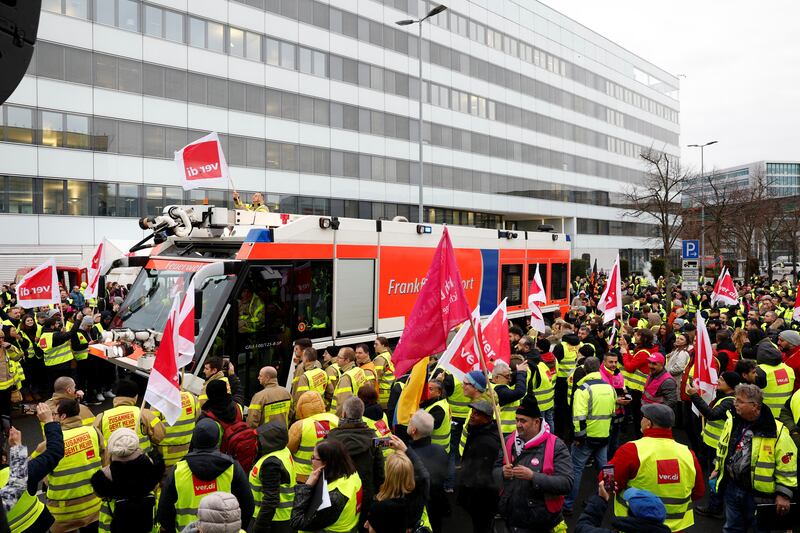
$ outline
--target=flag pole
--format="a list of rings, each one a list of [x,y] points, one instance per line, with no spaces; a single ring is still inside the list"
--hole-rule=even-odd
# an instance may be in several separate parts
[[[473,343],[481,363],[482,370],[486,378],[487,388],[490,392],[489,394],[496,424],[499,435],[501,441],[504,459],[504,464],[511,464],[510,458],[506,447],[502,429],[502,422],[500,418],[500,411],[496,401],[494,392],[491,388],[490,378],[487,365],[478,339],[478,333],[474,318],[471,314],[470,319],[470,323],[473,333]]]

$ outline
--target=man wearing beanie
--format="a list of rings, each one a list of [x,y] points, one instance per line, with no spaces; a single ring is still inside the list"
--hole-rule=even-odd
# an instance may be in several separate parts
[[[572,460],[567,445],[551,431],[549,425],[544,422],[538,403],[529,395],[524,398],[516,412],[516,431],[505,441],[505,447],[511,462],[495,469],[495,476],[502,476],[503,486],[498,511],[505,520],[507,531],[551,531],[557,527],[566,532],[562,511],[564,498],[571,490],[573,483],[573,473]]]
[[[695,524],[690,501],[697,501],[703,497],[705,489],[701,467],[694,453],[686,446],[675,441],[672,431],[675,415],[672,409],[662,404],[646,404],[641,407],[642,419],[640,424],[643,437],[637,440],[625,443],[619,448],[610,462],[615,468],[615,480],[619,493],[630,487],[650,491],[664,501],[676,502],[666,504],[668,518],[665,523],[672,531],[683,531]],[[628,516],[628,507],[622,498],[615,499],[614,511],[617,517]]]
[[[470,404],[481,401],[491,404],[491,399],[490,394],[494,395],[495,401],[497,404],[497,396],[492,389],[488,388],[488,384],[484,373],[477,370],[472,370],[464,376],[463,387],[463,392]],[[468,436],[469,430],[469,424],[465,422],[460,438],[458,455],[462,457]],[[468,415],[467,422],[471,419],[472,413],[471,409]]]
[[[191,523],[183,529],[183,533],[239,533],[246,520],[242,520],[243,516],[237,498],[232,494],[225,492],[215,492],[203,498],[200,502],[197,514],[197,520]]]
[[[153,530],[155,506],[155,496],[154,491],[163,476],[165,469],[163,458],[158,456],[153,460],[141,451],[138,437],[132,429],[121,428],[114,431],[108,439],[107,450],[111,464],[94,473],[90,481],[95,492],[103,501],[100,511],[100,529],[107,531],[124,531],[132,533],[147,533]]]
[[[696,390],[687,382],[686,392],[704,419],[702,438],[704,444],[702,450],[698,450],[706,475],[710,475],[716,456],[718,445],[726,420],[735,414],[734,403],[734,389],[741,381],[741,376],[735,372],[723,372],[719,379],[716,396],[709,406]],[[711,491],[708,506],[697,506],[696,511],[700,514],[722,518],[723,502],[721,495],[716,491]]]
[[[197,421],[189,451],[185,458],[177,463],[174,471],[169,474],[158,504],[158,519],[162,533],[172,533],[183,530],[198,514],[197,510],[203,497],[209,494],[223,491],[232,493],[239,502],[244,530],[249,523],[254,511],[254,501],[247,475],[237,461],[219,451],[218,446],[220,439],[220,426],[208,417]]]

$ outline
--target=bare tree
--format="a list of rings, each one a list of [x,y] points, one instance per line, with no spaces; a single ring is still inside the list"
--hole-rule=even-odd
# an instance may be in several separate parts
[[[696,196],[696,200],[702,207],[705,214],[704,226],[706,243],[710,246],[714,257],[722,256],[725,246],[726,235],[730,232],[731,227],[736,224],[738,206],[737,201],[739,186],[731,186],[714,179],[712,174],[701,177],[701,192]]]
[[[683,170],[677,157],[650,148],[640,155],[647,166],[643,182],[630,187],[623,193],[629,210],[626,214],[635,218],[651,217],[657,221],[663,256],[669,269],[669,253],[676,241],[680,237],[685,222],[681,205],[681,196],[688,191],[691,184],[691,176]]]
[[[737,206],[736,215],[736,223],[729,228],[728,238],[731,245],[741,256],[746,258],[745,279],[754,274],[751,270],[751,259],[753,259],[753,245],[766,216],[771,212],[767,202],[770,195],[769,181],[763,172],[757,171],[752,175],[749,186],[738,190],[733,193]]]
[[[785,244],[790,252],[792,267],[793,281],[796,285],[798,281],[798,274],[797,267],[799,247],[797,237],[800,232],[800,196],[796,196],[782,200],[783,216],[780,218],[781,222],[780,233],[784,238]]]

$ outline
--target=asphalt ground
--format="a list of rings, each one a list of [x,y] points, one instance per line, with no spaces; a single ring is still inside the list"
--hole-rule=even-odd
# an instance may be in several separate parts
[[[13,425],[22,432],[23,442],[28,448],[29,453],[33,451],[43,438],[38,421],[34,415],[24,415],[15,410],[12,417]],[[578,498],[575,503],[573,516],[567,518],[568,531],[574,531],[574,527],[586,500],[597,492],[597,481],[598,470],[594,467],[587,467],[582,479]],[[451,506],[451,515],[444,520],[444,533],[469,533],[472,529],[470,520],[464,509],[457,505],[455,495],[448,495]],[[708,533],[722,531],[723,521],[695,514],[695,525],[685,531],[690,532],[701,532]],[[98,413],[113,406],[110,399],[99,405],[88,405],[94,413]],[[685,432],[678,427],[675,431],[676,441],[688,444]],[[613,504],[610,504],[604,523],[605,528],[609,526],[611,520]],[[495,525],[495,533],[504,533],[503,523],[499,521]]]

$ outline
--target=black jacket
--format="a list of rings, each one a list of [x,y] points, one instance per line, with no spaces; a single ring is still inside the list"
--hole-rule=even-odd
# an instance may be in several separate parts
[[[203,481],[210,481],[216,479],[233,464],[233,476],[231,488],[231,492],[239,501],[242,519],[242,528],[246,529],[254,512],[254,501],[247,474],[233,458],[220,452],[216,447],[219,439],[219,426],[209,418],[198,422],[192,438],[190,451],[184,459],[193,474]],[[177,491],[173,470],[169,475],[159,501],[158,510],[158,521],[162,528],[162,533],[171,533],[176,531],[176,513]]]
[[[291,483],[291,476],[278,457],[268,457],[261,465],[258,474],[262,487],[262,500],[255,502],[257,514],[252,532],[265,533],[272,531],[272,522],[279,503],[279,492],[281,484]],[[280,450],[286,447],[288,443],[288,431],[285,426],[277,423],[262,424],[258,429],[259,448],[262,456],[269,453]]]
[[[482,426],[469,425],[467,437],[461,462],[461,473],[458,483],[460,489],[486,489],[499,490],[499,484],[493,474],[493,466],[496,459],[501,450],[501,442],[495,422],[491,422]]]
[[[429,414],[433,417],[434,421],[434,430],[440,428],[445,419],[446,414],[443,408],[437,406],[430,409]],[[424,401],[420,403],[420,409],[427,410],[428,407],[437,402],[443,398],[432,398]]]
[[[337,521],[349,499],[337,489],[329,491],[331,506],[321,510],[313,510],[309,508],[314,492],[315,487],[299,482],[295,487],[295,495],[290,524],[292,531],[320,531],[333,524]],[[362,507],[360,525],[367,519]],[[317,483],[322,483],[320,478]]]
[[[28,461],[28,473],[27,490],[30,495],[36,495],[39,485],[46,476],[52,472],[64,456],[64,446],[63,435],[60,423],[55,421],[44,424],[44,433],[46,441],[46,450],[40,455]],[[28,529],[28,533],[44,533],[50,530],[54,520],[49,510],[45,507],[42,513],[35,523]]]
[[[422,460],[412,448],[408,448],[406,453],[413,465],[414,471],[415,486],[411,493],[399,498],[395,498],[391,500],[396,508],[402,509],[402,513],[405,519],[405,522],[402,528],[397,528],[406,531],[415,531],[420,522],[425,505],[429,501],[430,489],[430,479],[429,474]],[[362,513],[362,523],[365,516],[371,520],[381,513],[381,508],[373,504],[371,512],[368,516]],[[393,518],[396,513],[392,511],[391,516]],[[389,516],[384,516],[384,520],[390,518]]]
[[[384,458],[381,450],[373,446],[373,439],[376,435],[374,431],[366,425],[362,420],[357,423],[340,422],[337,428],[331,430],[326,439],[333,441],[337,441],[343,444],[354,463],[362,482],[362,516],[366,517],[368,513],[370,504],[377,493],[384,480]]]
[[[670,529],[662,523],[654,519],[631,516],[623,517],[612,517],[611,522],[611,528],[601,527],[607,509],[608,503],[599,496],[595,495],[589,499],[583,512],[577,521],[574,532],[579,533],[613,533],[618,531],[624,533],[669,533]]]
[[[696,393],[690,396],[691,401],[697,409],[707,421],[712,421],[725,420],[728,413],[735,415],[735,413],[732,395],[725,395],[719,391],[714,401],[712,407],[708,404]]]
[[[509,404],[521,399],[526,393],[526,384],[527,372],[514,372],[514,380],[512,384],[495,385],[494,390],[497,395],[499,405],[502,406]]]
[[[364,418],[369,418],[370,420],[377,421],[382,419],[384,412],[379,404],[373,404],[365,407],[364,414]]]
[[[430,437],[418,440],[409,442],[408,445],[409,450],[413,450],[428,472],[430,485],[430,495],[428,503],[429,510],[433,509],[440,514],[445,514],[449,508],[449,503],[445,495],[444,488],[445,481],[448,476],[448,454],[442,446],[433,443]]]

